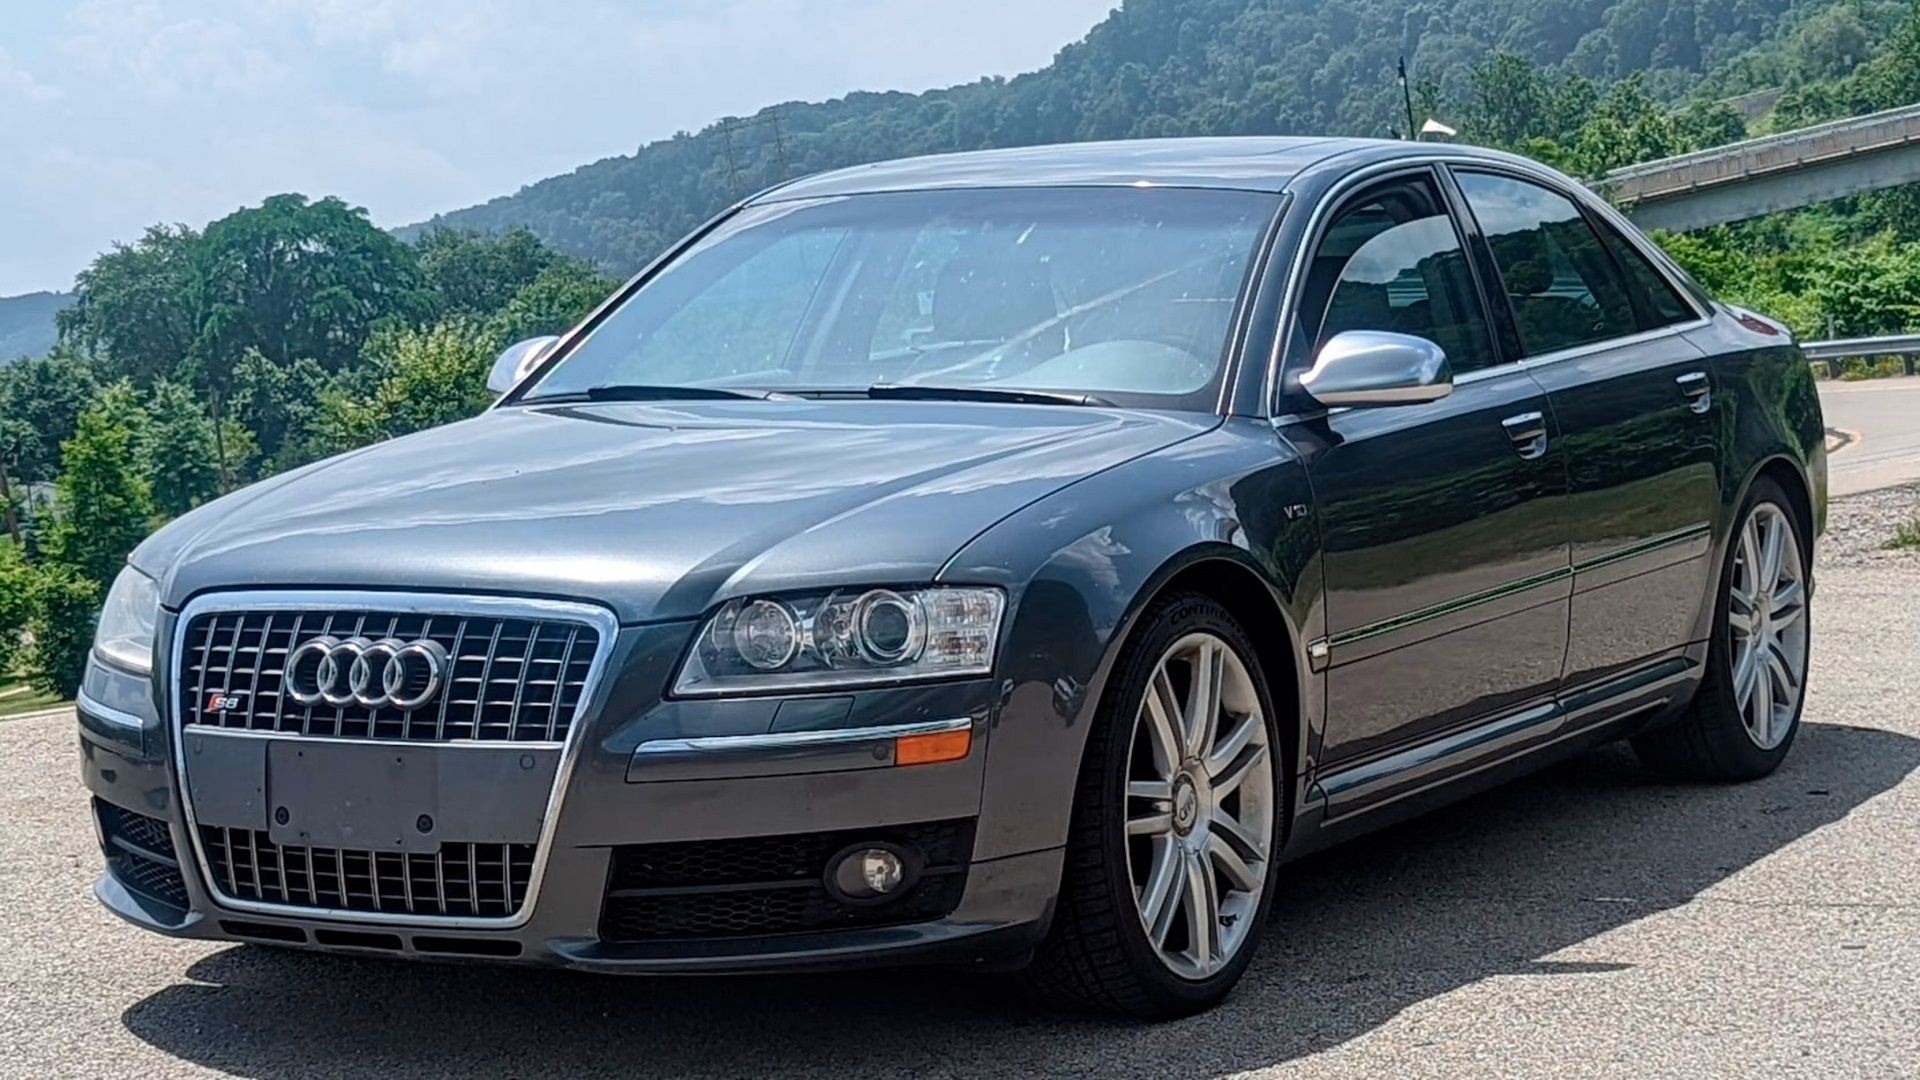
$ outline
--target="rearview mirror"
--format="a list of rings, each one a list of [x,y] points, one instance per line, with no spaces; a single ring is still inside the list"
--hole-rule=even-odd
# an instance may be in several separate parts
[[[1446,397],[1453,389],[1452,369],[1441,346],[1422,337],[1382,331],[1357,330],[1338,333],[1320,348],[1312,368],[1301,377],[1301,387],[1319,404],[1326,407],[1377,407],[1426,403]]]
[[[497,397],[509,391],[531,372],[559,340],[557,336],[548,335],[525,340],[510,346],[501,352],[494,362],[487,381],[487,389]]]

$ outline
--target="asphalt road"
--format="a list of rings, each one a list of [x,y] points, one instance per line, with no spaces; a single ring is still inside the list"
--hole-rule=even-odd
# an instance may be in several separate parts
[[[1828,381],[1820,383],[1820,395],[1828,426],[1844,432],[1851,440],[1830,458],[1830,494],[1836,498],[1878,488],[1920,481],[1920,376],[1852,382]]]
[[[262,948],[179,943],[135,931],[97,910],[87,891],[99,863],[77,778],[71,721],[63,716],[0,723],[0,1077],[239,1074],[243,1076],[818,1075],[1374,1076],[1463,1077],[1920,1076],[1920,665],[1920,558],[1877,551],[1885,522],[1920,510],[1920,492],[1889,492],[1835,506],[1836,539],[1824,545],[1807,725],[1784,769],[1769,780],[1732,788],[1659,784],[1621,750],[1596,751],[1545,773],[1289,869],[1268,943],[1237,995],[1212,1015],[1154,1028],[1038,1013],[1000,982],[937,971],[837,977],[662,981],[311,956]]]

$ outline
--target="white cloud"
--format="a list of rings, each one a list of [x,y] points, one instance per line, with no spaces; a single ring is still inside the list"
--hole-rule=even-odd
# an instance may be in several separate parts
[[[0,48],[0,102],[12,98],[33,102],[49,102],[60,96],[58,88],[39,81],[29,72],[16,64],[4,48]]]
[[[161,220],[197,224],[281,190],[340,195],[392,226],[514,190],[524,183],[776,101],[820,98],[858,89],[919,89],[1035,68],[1105,14],[1115,0],[651,0],[643,5],[619,0],[82,0],[58,9],[37,2],[30,16],[8,14],[7,51],[0,51],[0,145],[32,148],[0,159],[0,295],[66,285],[92,254]]]

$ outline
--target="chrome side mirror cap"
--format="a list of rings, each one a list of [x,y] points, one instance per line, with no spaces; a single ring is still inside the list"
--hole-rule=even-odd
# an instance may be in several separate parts
[[[1420,404],[1440,400],[1453,392],[1453,378],[1449,362],[1441,346],[1422,337],[1382,331],[1355,330],[1338,333],[1321,347],[1310,370],[1300,377],[1300,385],[1317,403],[1327,408],[1346,407],[1359,408]]]
[[[488,376],[487,389],[496,397],[503,395],[515,386],[533,370],[559,340],[558,336],[548,335],[525,340],[505,348],[495,360]]]

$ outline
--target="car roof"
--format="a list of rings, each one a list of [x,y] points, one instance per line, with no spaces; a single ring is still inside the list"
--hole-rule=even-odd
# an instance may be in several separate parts
[[[1371,148],[1377,157],[1414,156],[1437,149],[1435,144],[1352,138],[1298,137],[1211,137],[1075,143],[976,151],[886,161],[822,173],[783,184],[754,199],[757,203],[853,194],[956,188],[1055,186],[1166,186],[1235,189],[1280,193],[1299,172],[1328,158]]]

